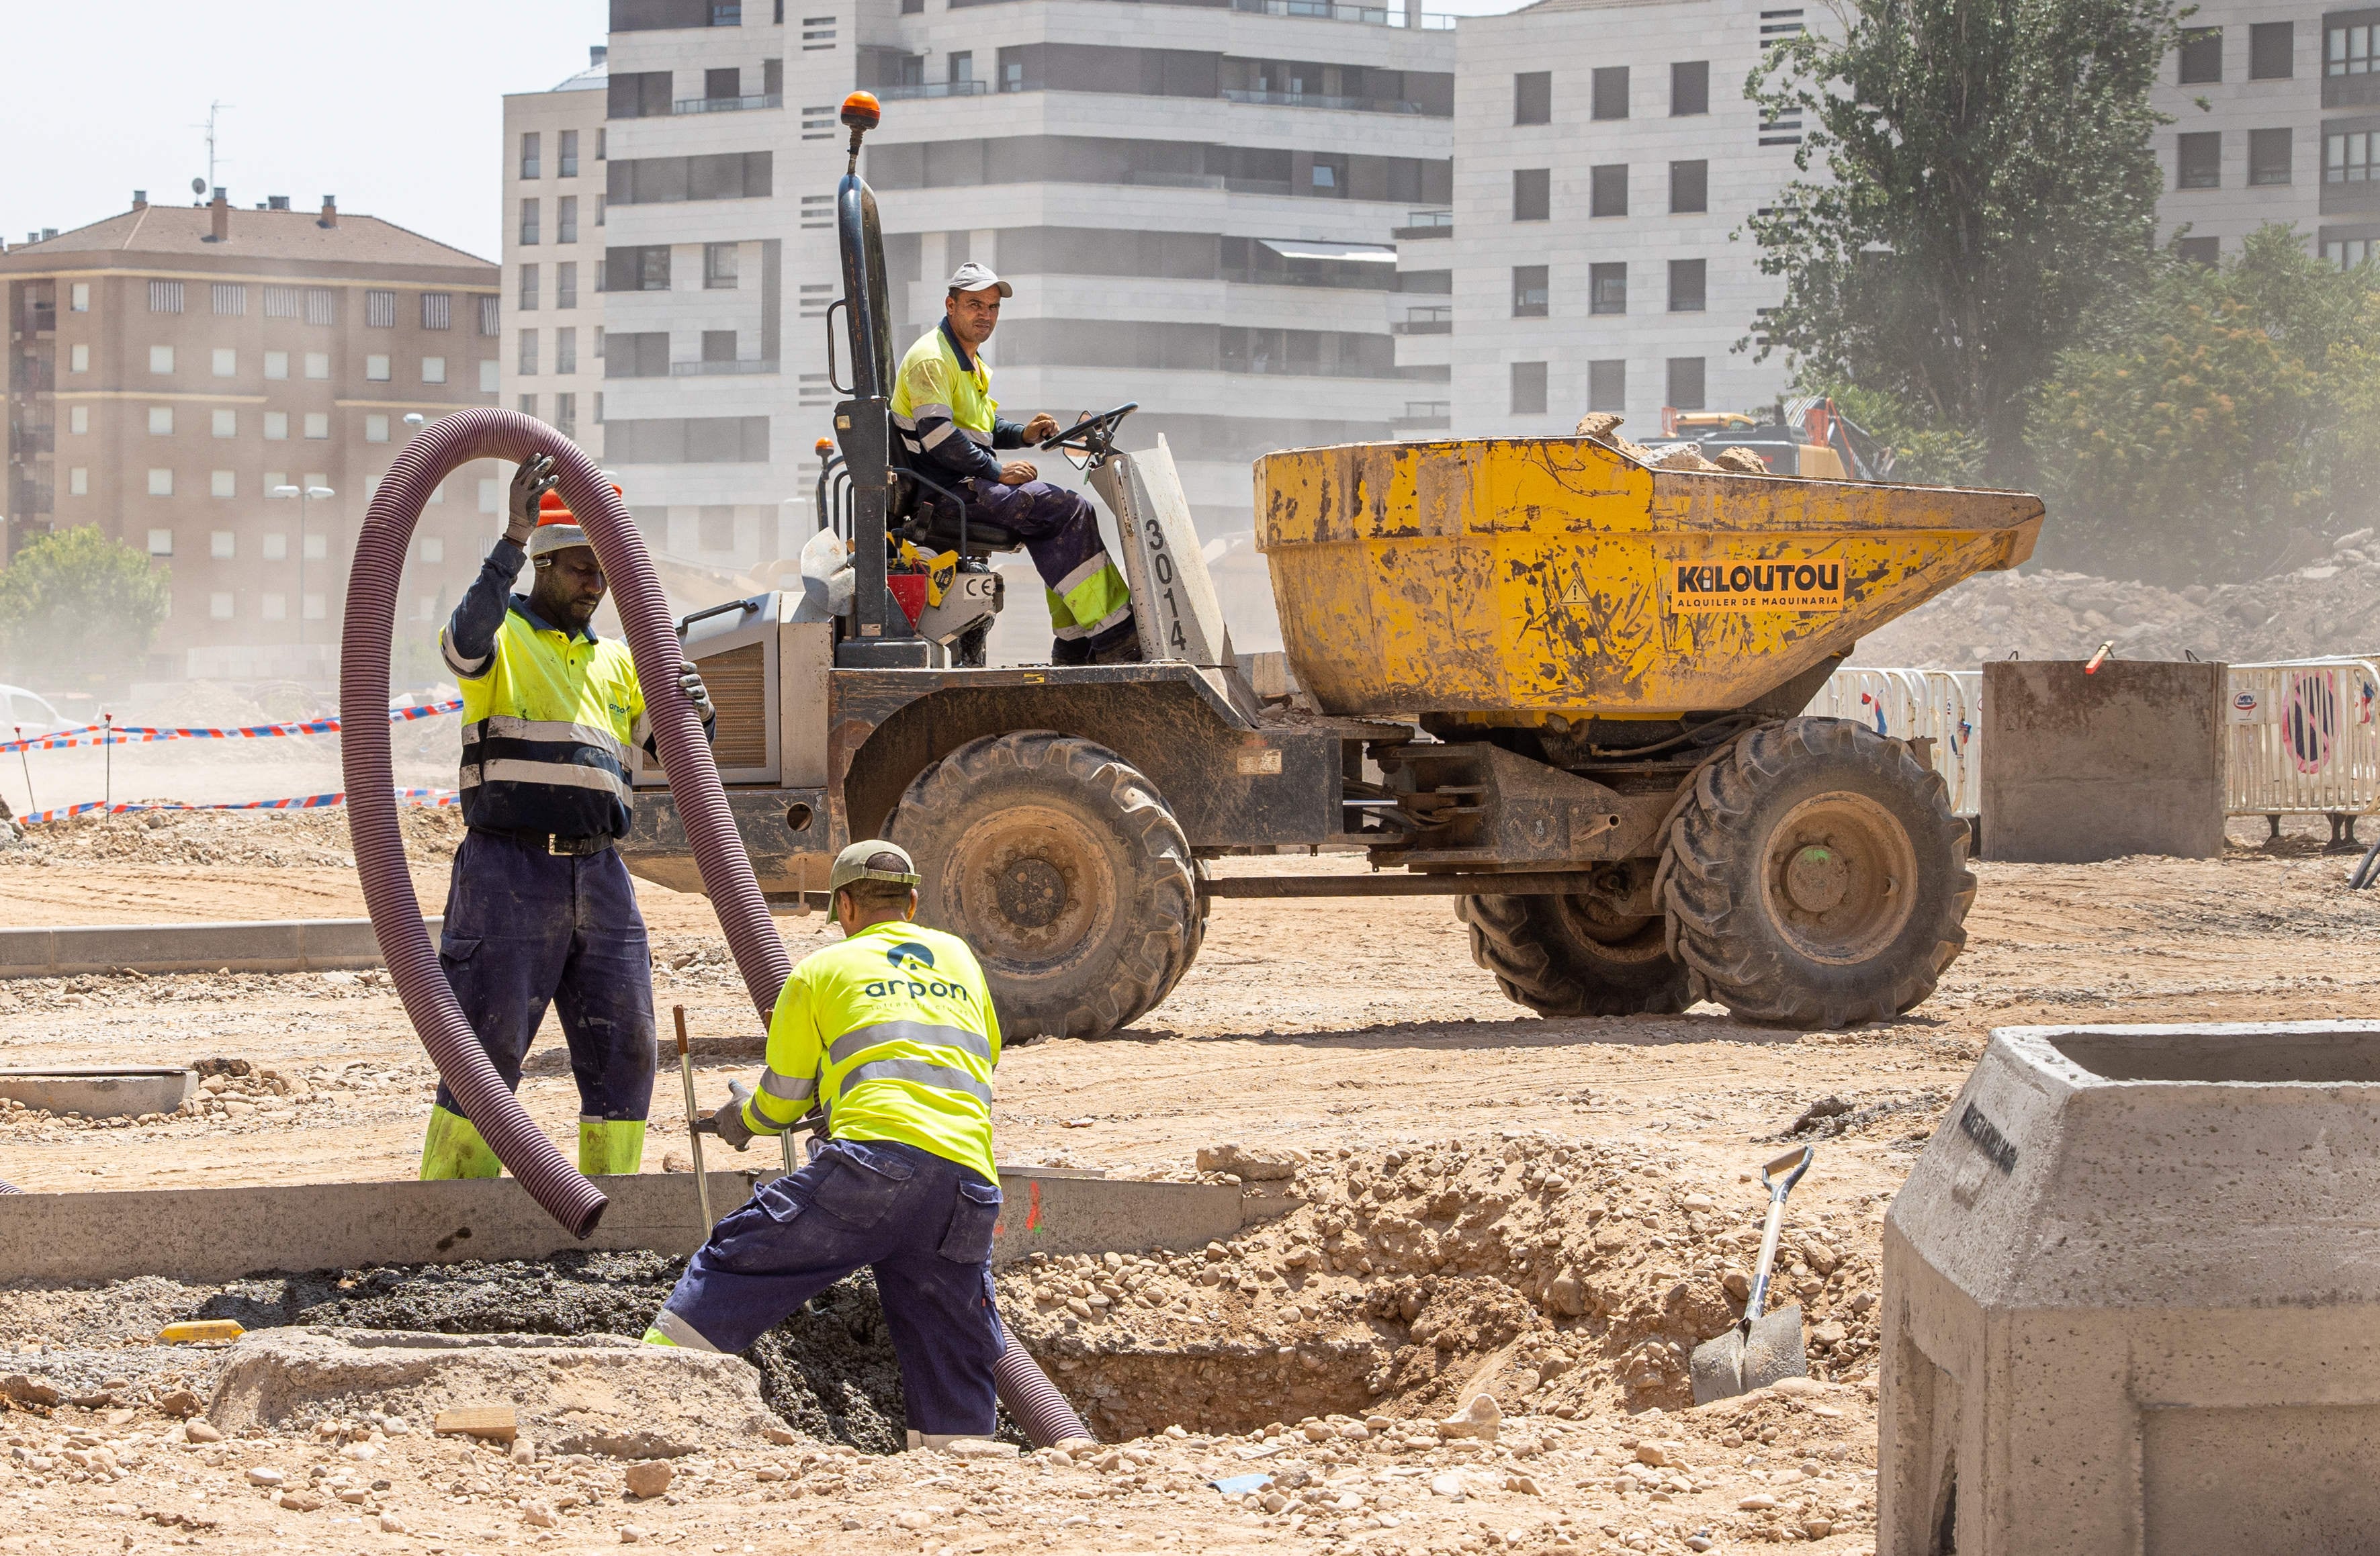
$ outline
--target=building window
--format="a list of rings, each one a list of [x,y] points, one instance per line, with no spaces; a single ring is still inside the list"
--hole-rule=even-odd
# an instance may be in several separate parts
[[[285,351],[267,351],[264,355],[264,378],[269,380],[286,380],[290,375],[290,355]]]
[[[302,540],[303,558],[311,561],[327,559],[328,538],[322,532],[308,533]],[[305,476],[305,483],[310,487],[327,485],[327,476],[320,474],[310,474]],[[433,491],[431,501],[438,501],[437,493]]]
[[[535,393],[522,394],[517,397],[517,407],[522,414],[533,416],[537,416],[538,397]]]
[[[1592,71],[1591,115],[1594,120],[1623,120],[1629,116],[1629,66],[1597,67]]]
[[[1549,314],[1548,287],[1548,267],[1544,265],[1512,267],[1512,316],[1516,318],[1533,317],[1538,319]]]
[[[175,370],[175,348],[169,345],[152,345],[149,351],[149,360],[150,371],[154,375],[171,375]],[[78,364],[79,371],[82,364]]]
[[[327,413],[304,413],[303,419],[303,436],[309,440],[327,440],[330,435],[329,416]]]
[[[1550,123],[1551,74],[1548,70],[1516,74],[1514,80],[1514,125],[1543,125]]]
[[[532,198],[520,200],[519,214],[518,243],[523,246],[535,246],[540,242],[539,230],[539,200]]]
[[[1688,116],[1706,114],[1709,110],[1709,62],[1706,61],[1674,62],[1670,68],[1670,116]]]
[[[69,299],[69,312],[90,312],[91,287],[89,283],[73,283],[70,287]]]
[[[613,292],[631,291],[671,291],[671,248],[667,244],[609,248],[606,252],[606,277],[603,289]]]
[[[376,443],[387,443],[390,440],[390,417],[384,413],[367,413],[363,418],[365,441]]]
[[[435,563],[443,562],[444,559],[444,547],[443,538],[436,537],[424,537],[418,541],[419,559],[425,562]]]
[[[337,296],[334,289],[326,287],[309,287],[304,289],[306,322],[310,325],[334,325],[337,321]]]
[[[1606,359],[1589,361],[1588,366],[1588,411],[1621,413],[1625,411],[1625,360]]]
[[[228,592],[213,592],[209,595],[211,619],[227,621],[234,617],[234,595]]]
[[[540,266],[533,264],[524,264],[518,267],[518,294],[516,307],[519,311],[535,311],[539,307],[540,279]]]
[[[480,392],[492,393],[497,392],[499,388],[500,364],[494,359],[483,359],[479,364],[479,389]]]
[[[2253,23],[2250,29],[2250,59],[2249,77],[2251,80],[2291,78],[2293,73],[2293,21]]]
[[[431,331],[446,331],[451,329],[453,295],[446,293],[423,293],[420,297],[420,325],[422,329]]]
[[[301,609],[304,621],[324,621],[327,616],[327,598],[322,593],[308,593],[302,597]],[[316,554],[312,549],[314,541],[320,537],[309,537],[308,552],[310,557]]]
[[[538,372],[538,335],[536,330],[525,329],[518,332],[516,371],[523,376],[535,376]]]
[[[330,358],[328,353],[305,353],[303,359],[304,377],[310,380],[328,380],[330,377]]]
[[[280,411],[268,411],[263,414],[263,438],[267,440],[285,440],[288,436],[288,413]]]
[[[171,406],[152,406],[147,411],[147,429],[150,434],[155,436],[168,436],[173,433],[175,425],[174,411]]]
[[[219,316],[244,316],[246,309],[247,287],[242,283],[213,283],[211,286],[212,313]]]
[[[89,370],[90,349],[88,344],[75,344],[69,347],[69,373],[82,373]]]
[[[287,560],[287,538],[285,534],[279,532],[267,532],[261,536],[261,555],[263,560],[275,561]],[[275,485],[284,484],[283,477],[268,476],[268,481]]]
[[[1313,192],[1335,198],[1343,196],[1348,186],[1348,162],[1344,156],[1318,154],[1314,157],[1311,172],[1311,186]]]
[[[1701,312],[1706,310],[1706,259],[1695,259],[1669,261],[1669,312]]]
[[[2174,246],[2178,258],[2186,262],[2211,268],[2218,267],[2220,257],[2220,239],[2214,237],[2189,237],[2177,240]]]
[[[2325,144],[2325,182],[2330,184],[2372,182],[2374,142],[2380,135],[2370,132],[2327,133]]]
[[[236,532],[217,530],[210,532],[210,557],[213,560],[228,561],[237,559]]]
[[[1590,171],[1590,217],[1622,217],[1628,213],[1628,164],[1606,164],[1592,167]]]
[[[493,338],[500,333],[500,300],[494,293],[478,296],[478,333],[482,337]]]
[[[152,528],[147,531],[147,553],[153,557],[170,557],[174,555],[173,534],[169,528]]]
[[[210,495],[218,499],[234,499],[237,494],[236,473],[228,470],[216,470],[210,473]]]
[[[2218,27],[2184,28],[2177,53],[2177,84],[2187,85],[2220,83],[2222,77],[2222,29]]]
[[[600,427],[604,423],[604,395],[602,392],[596,392],[593,396],[593,404],[592,420],[593,424]]]
[[[147,493],[152,496],[171,497],[174,491],[174,481],[173,471],[169,468],[150,468],[147,473]]]
[[[704,246],[704,284],[707,289],[735,289],[738,283],[738,245],[732,243],[709,243]]]
[[[2374,54],[2373,38],[2375,29],[2370,25],[2346,26],[2334,24],[2325,26],[2325,75],[2333,77],[2371,74]]]
[[[2292,181],[2292,130],[2283,127],[2249,130],[2249,164],[2248,182],[2251,187],[2287,185]]]
[[[2181,133],[2177,139],[2177,189],[2216,188],[2219,187],[2221,136],[2219,132]]]
[[[423,356],[420,363],[421,381],[427,385],[443,385],[447,380],[447,369],[446,357],[441,356]]]
[[[556,243],[575,243],[578,236],[578,199],[576,195],[558,197],[557,201]]]
[[[211,435],[217,439],[234,439],[237,433],[237,412],[231,409],[215,409],[211,414]]]
[[[184,285],[183,282],[152,280],[149,283],[149,311],[155,313],[181,313],[184,309]]]
[[[385,355],[368,355],[365,359],[365,377],[368,381],[383,382],[392,381],[392,358]]]
[[[1548,169],[1518,169],[1513,171],[1512,214],[1514,221],[1544,221],[1549,219],[1549,187],[1550,175]]]
[[[1670,210],[1671,213],[1699,213],[1707,211],[1708,162],[1697,161],[1671,162],[1670,165]]]
[[[83,496],[89,494],[89,474],[88,467],[78,466],[68,469],[68,496]]]
[[[1546,362],[1537,361],[1510,363],[1510,412],[1517,416],[1534,416],[1546,414],[1548,404],[1548,374]]]
[[[577,262],[565,262],[557,263],[556,271],[555,307],[559,309],[576,308],[577,299]]]
[[[237,376],[237,351],[233,348],[213,348],[211,353],[212,375],[218,378],[230,378]]]
[[[380,329],[394,329],[396,321],[396,298],[395,291],[370,289],[366,292],[367,315],[366,321],[367,327]]]
[[[540,177],[540,151],[541,137],[539,132],[524,132],[520,138],[519,176],[524,179],[535,179]]]
[[[558,132],[557,161],[557,177],[574,177],[579,173],[579,130],[565,129]]]
[[[576,436],[576,394],[567,392],[555,395],[555,410],[554,424],[557,429],[566,436]]]
[[[1627,311],[1627,265],[1623,262],[1597,262],[1589,266],[1590,313],[1596,315],[1621,315]]]
[[[301,310],[301,289],[297,286],[267,284],[263,286],[263,311],[266,318],[299,318]]]
[[[607,127],[599,127],[596,131],[596,142],[595,160],[599,162],[606,161],[607,155]]]
[[[577,369],[577,331],[573,327],[556,330],[556,344],[553,370],[558,374],[574,374]]]
[[[707,363],[734,363],[737,358],[737,345],[736,332],[732,330],[701,332],[701,360]]]
[[[606,200],[608,197],[600,193],[593,197],[595,215],[593,225],[600,229],[605,225]]]
[[[1667,406],[1678,410],[1699,410],[1705,407],[1705,357],[1668,358],[1667,365]]]

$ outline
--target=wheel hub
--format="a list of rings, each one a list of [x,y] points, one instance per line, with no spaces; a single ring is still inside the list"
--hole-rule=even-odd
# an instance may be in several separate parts
[[[1808,913],[1823,913],[1839,906],[1851,890],[1851,868],[1841,853],[1824,844],[1809,844],[1795,851],[1785,872],[1785,891],[1795,904]]]
[[[1915,906],[1916,847],[1901,819],[1873,797],[1846,790],[1814,795],[1792,807],[1771,832],[1766,851],[1761,890],[1769,919],[1794,950],[1815,961],[1840,965],[1860,964],[1886,952],[1900,934]]]
[[[1055,973],[1099,938],[1114,914],[1115,873],[1098,836],[1078,818],[1057,807],[1028,804],[1007,808],[983,818],[965,831],[941,866],[954,923],[964,923],[979,957],[1015,978]]]
[[[1027,855],[1012,860],[994,878],[994,892],[1002,915],[1015,924],[1031,929],[1044,929],[1056,921],[1067,903],[1064,874],[1046,859]]]

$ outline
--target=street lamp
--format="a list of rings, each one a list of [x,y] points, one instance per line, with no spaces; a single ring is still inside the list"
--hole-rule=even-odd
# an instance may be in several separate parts
[[[403,424],[409,428],[418,428],[425,424],[427,418],[422,412],[405,413],[402,418]]]
[[[324,486],[313,485],[305,486],[281,485],[271,489],[270,496],[282,499],[296,498],[300,506],[298,580],[298,644],[301,651],[300,661],[302,669],[305,641],[304,617],[305,598],[306,505],[310,501],[333,499],[337,495],[334,489]]]

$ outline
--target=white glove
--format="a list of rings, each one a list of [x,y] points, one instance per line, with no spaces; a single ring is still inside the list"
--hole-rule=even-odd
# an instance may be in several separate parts
[[[754,1136],[745,1120],[744,1109],[753,1093],[750,1088],[738,1081],[730,1081],[730,1101],[715,1111],[712,1119],[715,1130],[722,1141],[740,1152],[748,1147]]]
[[[698,672],[693,664],[682,661],[679,682],[700,720],[707,724],[715,718],[715,709]]]
[[[505,538],[524,547],[537,524],[542,495],[559,486],[554,459],[551,454],[539,453],[523,462],[516,469],[510,487]]]

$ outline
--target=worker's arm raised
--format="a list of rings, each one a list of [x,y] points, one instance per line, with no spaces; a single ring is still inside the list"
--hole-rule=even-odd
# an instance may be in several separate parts
[[[496,634],[504,621],[512,588],[526,560],[526,544],[535,525],[541,498],[559,482],[552,456],[538,453],[517,466],[511,483],[504,537],[490,549],[474,582],[467,590],[440,637],[443,662],[461,680],[475,680],[485,674],[492,663]]]

